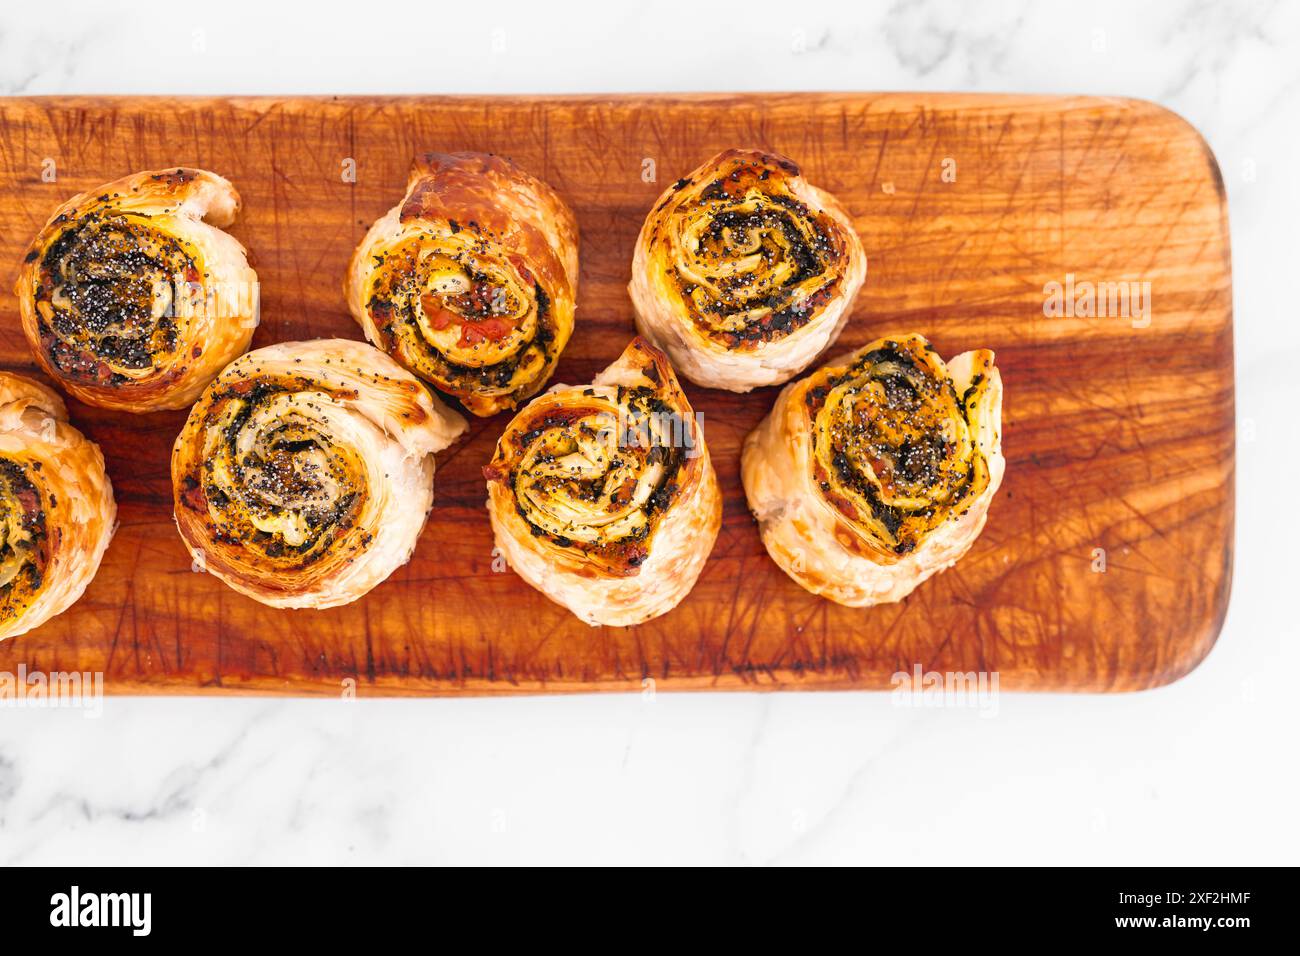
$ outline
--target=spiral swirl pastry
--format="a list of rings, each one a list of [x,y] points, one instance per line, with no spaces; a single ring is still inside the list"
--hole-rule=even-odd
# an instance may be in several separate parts
[[[768,417],[747,437],[742,454],[742,479],[769,555],[806,590],[854,607],[900,600],[930,576],[954,564],[968,550],[984,526],[987,510],[1006,470],[1000,444],[1002,384],[991,350],[963,352],[946,365],[923,337],[915,334],[879,340],[783,389]]]
[[[640,623],[670,611],[689,593],[702,570],[721,526],[721,498],[701,428],[664,355],[638,338],[588,387],[556,386],[527,405],[507,427],[487,468],[488,508],[499,551],[524,580],[590,624],[627,625]]]
[[[629,288],[640,333],[664,350],[684,376],[697,384],[743,392],[762,386],[783,383],[808,366],[839,335],[867,272],[866,258],[849,217],[833,197],[805,181],[794,162],[773,153],[734,149],[723,152],[665,190],[645,221],[636,245]]]
[[[238,194],[227,180],[203,169],[178,168],[133,174],[72,198],[59,208],[30,246],[16,287],[24,330],[39,365],[67,391],[85,403],[134,413],[187,407],[226,364],[248,347],[258,318],[258,285],[242,245],[221,229],[233,222],[241,205]]]
[[[370,229],[353,256],[344,290],[351,310],[369,341],[441,391],[458,399],[473,415],[486,416],[515,407],[544,386],[572,332],[578,272],[576,220],[559,196],[547,185],[500,156],[473,153],[428,154],[414,161],[405,198]]]
[[[96,573],[116,525],[116,506],[100,449],[69,424],[63,401],[49,388],[24,377],[0,371],[0,640],[25,633],[65,610],[79,599]]]
[[[172,473],[176,523],[197,569],[211,572],[238,591],[273,607],[327,608],[355,601],[409,560],[433,502],[434,453],[448,446],[465,428],[465,420],[433,399],[421,383],[384,354],[360,342],[336,339],[277,344],[250,352],[231,364],[209,387],[194,407],[173,448]]]

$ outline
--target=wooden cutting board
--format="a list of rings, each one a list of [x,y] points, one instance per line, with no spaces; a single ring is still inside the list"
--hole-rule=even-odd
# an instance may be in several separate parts
[[[359,602],[326,612],[269,610],[192,568],[170,516],[169,450],[184,414],[123,415],[70,403],[73,421],[104,448],[122,523],[95,581],[76,606],[36,631],[0,645],[0,670],[104,671],[109,691],[427,694],[640,690],[648,677],[661,689],[888,688],[896,671],[997,672],[1001,689],[1119,691],[1166,684],[1197,666],[1217,638],[1228,602],[1232,565],[1235,439],[1230,258],[1225,196],[1216,161],[1194,128],[1153,104],[1119,99],[933,95],[784,95],[607,97],[243,99],[64,98],[0,99],[0,367],[33,371],[11,289],[25,245],[64,198],[132,171],[186,163],[227,175],[242,193],[246,210],[231,232],[247,245],[262,282],[263,320],[254,345],[322,336],[362,337],[346,310],[340,284],[349,255],[367,227],[401,196],[411,155],[426,150],[500,151],[551,183],[574,207],[582,232],[578,327],[553,381],[583,384],[618,355],[634,331],[625,284],[642,217],[665,186],[726,146],[759,146],[789,155],[851,212],[869,257],[869,279],[839,345],[854,348],[888,332],[921,331],[947,356],[974,347],[995,348],[1005,384],[1006,479],[971,554],[899,604],[854,611],[805,593],[768,559],[746,506],[738,471],[740,443],[774,401],[774,388],[742,396],[690,386],[725,494],[725,523],[710,561],[689,599],[667,616],[633,629],[590,628],[495,564],[481,472],[507,417],[474,421],[469,437],[439,457],[434,514],[411,563]],[[1083,283],[1150,282],[1150,318],[1084,314]],[[1052,283],[1073,284],[1074,315],[1044,315]]]

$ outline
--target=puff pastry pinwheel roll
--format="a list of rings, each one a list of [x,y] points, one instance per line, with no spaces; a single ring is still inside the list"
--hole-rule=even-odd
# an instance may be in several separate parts
[[[849,217],[834,197],[804,181],[796,164],[777,154],[734,149],[721,153],[666,190],[647,217],[636,245],[629,288],[640,333],[664,350],[684,376],[697,384],[740,392],[785,382],[811,364],[839,335],[866,276],[867,260]]]
[[[665,356],[638,338],[587,387],[556,386],[524,407],[507,427],[487,468],[488,508],[497,546],[521,578],[591,625],[633,625],[662,615],[677,605],[692,589],[716,540],[721,521],[721,497],[700,426]]]
[[[16,286],[24,331],[39,364],[66,391],[88,404],[135,413],[188,407],[221,369],[249,346],[258,317],[258,285],[242,245],[222,229],[233,222],[241,205],[239,195],[226,179],[202,169],[176,168],[130,175],[69,199],[58,209],[30,246]]]
[[[480,153],[428,154],[414,161],[405,198],[374,224],[354,253],[344,288],[350,308],[369,341],[479,417],[514,408],[543,388],[572,333],[578,273],[578,232],[575,218],[563,201],[549,186],[502,157]]]
[[[253,351],[236,360],[214,380],[194,407],[172,450],[172,476],[177,527],[199,570],[210,571],[234,589],[272,607],[327,608],[357,600],[409,560],[433,502],[434,453],[446,447],[465,429],[465,420],[440,404],[416,378],[373,347],[355,341],[335,339],[276,344]]]
[[[1000,443],[1002,384],[991,350],[963,352],[946,365],[919,334],[877,341],[784,388],[767,418],[747,437],[742,454],[742,480],[766,548],[776,563],[807,590],[852,607],[899,601],[930,576],[953,565],[968,550],[984,526],[988,508],[1006,470]]]
[[[21,376],[0,371],[0,640],[28,632],[68,608],[79,599],[96,573],[116,526],[116,506],[100,449],[69,424],[63,400],[48,387]]]

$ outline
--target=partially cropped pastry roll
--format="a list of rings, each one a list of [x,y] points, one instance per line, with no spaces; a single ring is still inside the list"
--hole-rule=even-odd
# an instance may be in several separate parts
[[[808,366],[839,335],[867,273],[866,256],[848,215],[833,197],[805,181],[795,163],[777,154],[734,149],[723,152],[665,190],[646,220],[636,245],[629,288],[640,333],[665,350],[680,373],[697,384],[740,392],[785,382]]]
[[[688,594],[702,570],[721,526],[721,497],[700,426],[664,355],[638,338],[588,387],[556,386],[527,405],[507,427],[485,472],[488,485],[488,509],[498,548],[524,580],[590,624],[631,625],[665,614]]]
[[[963,352],[946,365],[921,335],[879,340],[826,366],[782,390],[770,415],[747,437],[742,454],[742,479],[767,550],[777,564],[806,589],[848,606],[863,606],[900,600],[934,573],[948,568],[966,553],[984,526],[987,510],[1006,469],[1000,443],[1002,384],[991,350]]]
[[[414,161],[405,198],[373,225],[353,255],[344,293],[368,340],[435,387],[456,398],[474,415],[485,416],[516,407],[544,386],[573,330],[578,268],[578,231],[573,215],[560,197],[548,186],[503,157],[477,153],[428,154]]]
[[[464,420],[431,397],[424,385],[386,356],[364,343],[337,339],[276,344],[247,353],[224,370],[195,405],[173,448],[172,473],[176,522],[197,569],[210,571],[236,590],[273,607],[326,608],[357,600],[410,559],[433,501],[434,453],[448,446],[465,428]]]
[[[175,168],[134,174],[73,197],[61,206],[29,247],[16,288],[24,331],[41,367],[67,391],[88,404],[134,413],[187,407],[222,368],[249,346],[258,317],[257,276],[247,263],[244,247],[221,229],[233,223],[240,206],[239,196],[228,180],[202,169]]]
[[[77,602],[96,573],[116,526],[116,506],[100,449],[69,424],[63,401],[50,388],[20,376],[0,371],[0,640],[30,631]]]

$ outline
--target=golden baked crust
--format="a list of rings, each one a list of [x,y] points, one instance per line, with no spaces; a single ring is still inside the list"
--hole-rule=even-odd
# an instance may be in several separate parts
[[[176,524],[199,569],[211,572],[239,592],[276,607],[325,608],[355,601],[409,560],[433,502],[434,453],[446,447],[467,427],[462,417],[442,406],[415,377],[370,345],[349,340],[331,339],[277,344],[256,350],[233,362],[210,386],[193,409],[172,450],[172,476]]]
[[[783,383],[812,363],[839,335],[867,273],[866,258],[849,216],[833,197],[805,181],[795,163],[778,154],[731,148],[712,159],[664,191],[644,223],[636,245],[629,288],[640,333],[668,353],[682,375],[698,384],[743,392],[762,386]]]
[[[413,162],[405,198],[373,225],[353,255],[344,290],[351,312],[369,341],[477,415],[486,416],[517,406],[544,386],[572,333],[578,276],[578,229],[571,211],[551,188],[503,157],[478,153],[427,154]]]
[[[27,632],[68,608],[78,600],[96,573],[116,525],[116,506],[100,449],[69,424],[63,401],[48,387],[21,376],[0,371],[0,640]]]
[[[1001,379],[991,350],[966,351],[945,365],[923,337],[913,334],[882,339],[830,363],[781,392],[769,416],[747,437],[742,454],[742,480],[769,554],[793,578],[808,590],[852,607],[899,601],[930,576],[950,566],[965,554],[984,526],[987,510],[1006,470],[1001,448]]]
[[[700,426],[664,354],[636,338],[618,359],[586,387],[557,385],[528,404],[508,425],[485,472],[489,495],[487,506],[499,549],[516,572],[527,582],[590,624],[629,625],[652,619],[674,608],[695,585],[721,526],[721,496]]]
[[[40,366],[68,392],[88,404],[130,412],[187,407],[222,368],[249,346],[258,318],[257,276],[248,265],[244,246],[221,229],[233,222],[241,205],[238,194],[227,180],[203,169],[173,168],[132,174],[74,197],[61,205],[29,247],[16,287],[24,331]]]

